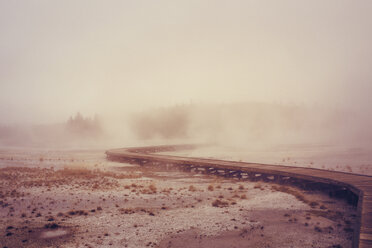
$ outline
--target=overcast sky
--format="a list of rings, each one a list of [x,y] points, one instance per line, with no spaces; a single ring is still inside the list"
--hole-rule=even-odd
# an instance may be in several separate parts
[[[307,1],[293,0],[222,1],[184,0],[155,1],[69,0],[0,0],[0,123],[25,122],[57,122],[66,120],[68,116],[79,111],[85,114],[121,112],[159,106],[196,102],[222,102],[253,101],[314,104],[362,109],[371,113],[372,81],[372,1],[318,0]]]

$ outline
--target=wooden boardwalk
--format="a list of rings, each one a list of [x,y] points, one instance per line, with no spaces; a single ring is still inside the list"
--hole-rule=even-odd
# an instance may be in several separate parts
[[[175,146],[160,146],[133,148],[115,149],[106,152],[108,159],[119,161],[139,164],[172,165],[178,166],[187,170],[219,175],[227,177],[233,177],[252,180],[262,180],[280,183],[287,183],[305,187],[329,191],[329,193],[342,194],[348,199],[350,203],[357,205],[358,216],[355,225],[353,244],[353,248],[363,248],[372,247],[372,177],[368,176],[339,172],[316,169],[275,165],[228,161],[220,160],[185,157],[153,154],[157,152],[170,151],[185,149],[191,149],[196,146],[191,145],[179,145]]]

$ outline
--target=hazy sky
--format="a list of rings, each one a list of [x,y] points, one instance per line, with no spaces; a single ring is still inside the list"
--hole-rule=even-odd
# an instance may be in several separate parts
[[[64,120],[77,111],[87,114],[110,112],[111,113],[180,103],[209,102],[253,101],[317,104],[331,106],[362,108],[371,113],[372,83],[372,1],[321,0],[317,1],[283,0],[231,1],[173,0],[165,1],[53,0],[0,0],[0,123],[17,122],[55,122]]]

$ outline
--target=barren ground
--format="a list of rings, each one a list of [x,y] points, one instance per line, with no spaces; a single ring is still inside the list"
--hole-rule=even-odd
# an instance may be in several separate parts
[[[319,192],[306,192],[296,188],[260,182],[240,181],[151,167],[142,167],[105,161],[104,151],[66,151],[60,152],[42,151],[2,150],[0,154],[0,247],[188,247],[351,247],[352,227],[355,217],[355,209],[342,200],[330,198]]]

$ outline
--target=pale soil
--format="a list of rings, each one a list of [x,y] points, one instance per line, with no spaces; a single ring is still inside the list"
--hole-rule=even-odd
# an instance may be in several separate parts
[[[3,167],[0,171],[0,247],[191,247],[351,247],[352,227],[355,217],[355,209],[342,200],[332,199],[320,193],[306,192],[290,187],[281,187],[273,184],[232,180],[182,172],[175,170],[169,171],[159,168],[134,166],[106,161],[102,151],[90,152],[41,152],[3,151],[1,154]]]

